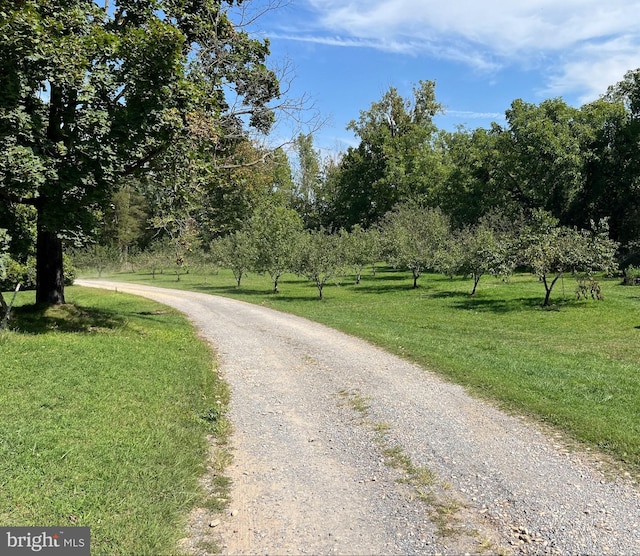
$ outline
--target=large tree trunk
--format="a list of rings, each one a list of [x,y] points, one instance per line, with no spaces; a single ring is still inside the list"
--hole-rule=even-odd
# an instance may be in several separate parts
[[[36,303],[57,304],[65,304],[64,291],[63,250],[61,241],[54,232],[43,230],[39,228],[37,234],[37,254],[36,299]]]
[[[3,319],[8,309],[8,308],[1,291],[0,293],[0,319]]]

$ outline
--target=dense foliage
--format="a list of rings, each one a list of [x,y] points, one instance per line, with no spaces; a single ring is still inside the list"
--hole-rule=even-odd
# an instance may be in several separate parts
[[[234,24],[227,11],[239,2],[198,0],[186,3],[169,0],[114,1],[103,6],[84,0],[46,1],[28,0],[0,4],[0,197],[10,216],[16,205],[33,207],[32,218],[35,222],[38,302],[64,302],[62,240],[79,241],[94,229],[113,192],[126,176],[150,177],[163,186],[162,190],[191,188],[210,178],[211,168],[229,165],[238,146],[247,141],[246,127],[267,133],[275,118],[268,103],[280,94],[277,76],[265,66],[269,42],[253,39]]]

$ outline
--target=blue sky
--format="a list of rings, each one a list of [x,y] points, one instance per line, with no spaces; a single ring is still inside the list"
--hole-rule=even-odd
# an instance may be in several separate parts
[[[309,95],[322,115],[330,119],[315,136],[315,146],[331,151],[345,150],[358,142],[345,126],[393,86],[405,97],[411,97],[412,88],[420,80],[436,81],[436,96],[447,112],[436,119],[439,127],[454,130],[459,124],[468,128],[489,127],[492,121],[502,122],[505,111],[516,97],[536,104],[547,98],[561,97],[569,104],[579,106],[602,95],[608,86],[620,81],[627,70],[640,67],[640,0],[253,0],[250,10],[259,9],[269,3],[279,2],[279,8],[267,12],[252,25],[253,31],[271,40],[272,64],[291,64],[294,77],[289,94],[296,96]]]

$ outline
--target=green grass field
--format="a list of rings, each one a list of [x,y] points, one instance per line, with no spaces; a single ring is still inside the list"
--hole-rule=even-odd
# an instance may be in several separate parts
[[[73,287],[67,289],[68,305],[43,312],[32,307],[33,293],[21,293],[10,331],[0,333],[0,483],[0,523],[7,525],[66,525],[91,526],[94,554],[173,554],[188,511],[204,499],[197,480],[204,470],[207,432],[224,438],[228,426],[221,415],[229,394],[213,370],[211,353],[195,336],[191,327],[177,312],[152,302],[122,294]],[[381,267],[375,277],[368,272],[358,287],[347,277],[340,286],[327,286],[324,301],[319,301],[314,284],[286,275],[278,295],[271,294],[268,278],[250,275],[238,289],[227,270],[214,275],[183,275],[179,283],[173,275],[113,274],[110,278],[226,295],[301,315],[364,338],[425,366],[510,410],[537,418],[619,459],[634,475],[640,472],[640,288],[620,286],[617,280],[603,280],[604,302],[576,301],[571,278],[556,288],[552,310],[542,310],[543,286],[529,275],[517,275],[508,283],[485,277],[474,299],[469,297],[470,281],[425,274],[414,291],[408,274]]]
[[[226,425],[222,412],[227,400],[225,385],[217,378],[211,352],[196,336],[190,324],[177,312],[142,298],[73,287],[67,289],[67,301],[74,303],[42,311],[25,305],[33,302],[33,292],[21,293],[9,331],[0,332],[0,523],[4,526],[91,526],[92,554],[151,555],[176,554],[176,541],[184,534],[184,520],[190,509],[205,499],[197,481],[205,469],[207,453],[206,434],[225,435]]]
[[[640,473],[640,288],[620,286],[617,279],[601,280],[605,301],[575,300],[576,281],[569,277],[557,285],[552,296],[553,307],[543,311],[544,288],[533,276],[524,274],[514,276],[508,284],[488,276],[481,280],[476,297],[470,298],[471,280],[450,279],[437,275],[424,275],[417,290],[412,290],[410,275],[383,267],[374,278],[369,271],[357,287],[350,278],[343,279],[341,286],[327,286],[325,300],[320,302],[314,285],[292,276],[284,277],[278,295],[270,294],[269,278],[252,275],[244,279],[238,290],[228,270],[206,276],[190,274],[182,276],[180,282],[168,274],[158,276],[122,274],[111,278],[195,290],[233,297],[301,315],[369,340],[395,353],[429,367],[448,379],[464,385],[476,394],[496,401],[503,407],[554,426],[625,463],[634,474]]]

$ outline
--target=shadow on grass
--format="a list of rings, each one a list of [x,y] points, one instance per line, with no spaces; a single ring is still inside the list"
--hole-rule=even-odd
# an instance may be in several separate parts
[[[379,270],[376,274],[376,276],[368,275],[363,275],[361,280],[373,280],[396,281],[407,281],[412,280],[411,276],[407,273],[393,270],[389,271],[381,271]]]
[[[37,304],[15,307],[12,311],[8,328],[20,333],[33,334],[42,334],[53,331],[73,333],[91,333],[107,329],[114,329],[122,327],[126,321],[121,317],[112,312],[93,308],[80,307],[74,304],[56,305]]]
[[[412,291],[418,291],[419,288],[414,289],[411,283],[407,282],[403,284],[396,283],[392,284],[370,284],[368,285],[363,282],[359,284],[347,284],[355,291],[360,291],[368,293],[373,293],[375,294],[380,293]]]
[[[451,304],[454,308],[471,311],[488,312],[499,314],[514,312],[519,312],[525,310],[543,310],[541,299],[537,298],[514,299],[508,300],[484,299],[473,298],[467,294],[466,299],[461,299]]]
[[[204,284],[193,284],[188,287],[191,290],[214,295],[227,295],[240,294],[250,296],[262,296],[269,295],[271,291],[264,289],[249,289],[242,287],[239,288],[234,285],[232,286],[215,286]]]
[[[471,297],[470,292],[456,291],[438,291],[436,292],[424,292],[424,297],[429,297],[435,299],[446,299],[451,300],[450,306],[456,309],[479,312],[489,312],[499,314],[514,312],[519,312],[525,310],[539,310],[554,311],[558,310],[562,307],[567,307],[574,304],[568,301],[561,301],[553,304],[547,307],[542,306],[543,301],[539,296],[526,298],[508,299],[483,298],[481,293]]]
[[[313,294],[292,296],[286,295],[286,287],[288,283],[293,284],[298,282],[292,281],[280,281],[279,293],[274,293],[270,288],[260,289],[256,289],[246,288],[242,286],[239,288],[234,285],[224,286],[216,286],[204,284],[194,284],[190,285],[190,290],[208,294],[239,298],[243,296],[264,298],[268,300],[289,301],[319,300],[315,286],[313,288]]]
[[[326,302],[331,301],[331,294],[325,293],[322,300],[317,293],[315,295],[293,296],[288,296],[280,293],[273,295],[272,299],[283,302]]]

